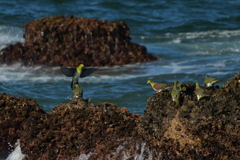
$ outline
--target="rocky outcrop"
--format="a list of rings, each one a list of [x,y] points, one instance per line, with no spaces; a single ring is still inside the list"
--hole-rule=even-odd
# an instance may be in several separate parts
[[[152,61],[158,59],[150,54],[148,54],[145,47],[131,42],[130,31],[126,23],[122,22],[107,22],[106,20],[102,20],[85,18],[76,18],[72,16],[65,17],[61,16],[54,16],[52,17],[45,17],[41,19],[27,23],[25,25],[24,43],[19,43],[13,44],[1,50],[0,61],[2,63],[12,64],[19,61],[25,65],[37,65],[58,66],[62,66],[60,65],[75,67],[82,63],[86,66],[107,66],[127,64]]]
[[[108,103],[97,105],[79,100],[80,99],[73,98],[71,103],[58,105],[48,114],[38,115],[30,117],[23,125],[23,130],[21,133],[21,144],[22,152],[27,155],[26,159],[43,159],[53,157],[52,159],[67,159],[71,157],[72,159],[77,158],[82,154],[91,153],[91,159],[99,159],[99,157],[114,157],[115,155],[110,153],[115,151],[117,147],[125,144],[123,143],[134,141],[140,138],[138,135],[136,122],[141,116],[129,112],[124,108],[117,108],[114,104]]]
[[[186,84],[186,91],[181,91],[180,105],[176,105],[172,100],[169,92],[164,92],[156,93],[148,99],[148,103],[143,116],[130,113],[124,108],[117,108],[114,104],[108,103],[104,103],[97,105],[79,99],[73,98],[70,103],[57,105],[50,113],[44,113],[35,103],[32,99],[27,99],[37,108],[30,110],[33,112],[25,112],[25,116],[17,129],[15,129],[12,124],[6,125],[5,121],[1,120],[0,126],[5,123],[5,130],[12,128],[19,132],[7,132],[0,138],[7,140],[11,137],[7,134],[17,134],[16,138],[20,138],[22,152],[26,154],[25,159],[111,159],[216,159],[240,159],[240,99],[239,95],[240,87],[240,72],[220,88],[218,87],[207,88],[203,86],[205,92],[210,95],[210,99],[201,99],[198,101],[196,95],[194,94],[195,84]],[[0,99],[2,116],[7,116],[5,109],[9,109],[9,113],[17,113],[14,117],[23,117],[14,106],[9,99],[18,99],[9,95],[3,94]],[[28,106],[28,102],[23,101],[25,105],[17,105],[20,106]]]
[[[202,99],[198,101],[196,96],[193,91],[195,90],[195,84],[187,84],[187,92],[181,92],[181,98],[180,105],[176,105],[171,99],[171,95],[167,92],[155,93],[153,97],[149,98],[146,110],[144,116],[141,120],[140,124],[144,137],[148,138],[150,144],[157,147],[160,150],[164,150],[168,158],[173,159],[238,159],[240,158],[240,95],[239,97],[240,89],[240,73],[238,73],[221,88],[209,88],[203,87],[206,93],[210,95],[210,99]]]
[[[38,105],[34,99],[27,98],[15,97],[5,93],[1,94],[0,95],[0,148],[4,149],[9,150],[13,149],[16,142],[20,137],[21,127],[22,129],[22,123],[28,118],[31,116],[44,114],[45,113],[42,109],[42,107]]]

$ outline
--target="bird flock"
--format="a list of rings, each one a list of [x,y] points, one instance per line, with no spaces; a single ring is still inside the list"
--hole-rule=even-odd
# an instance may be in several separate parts
[[[95,67],[90,68],[86,68],[83,64],[80,64],[79,66],[75,68],[61,67],[61,70],[64,75],[68,77],[72,77],[71,86],[72,91],[73,89],[73,97],[75,97],[81,99],[82,99],[83,91],[80,87],[78,83],[79,78],[83,78],[89,75],[97,70],[99,68],[93,68]],[[147,83],[151,85],[154,91],[155,90],[156,92],[169,91],[170,89],[172,99],[177,105],[179,104],[180,92],[181,91],[186,91],[186,87],[185,84],[181,83],[177,82],[179,81],[174,81],[174,84],[156,83],[151,80],[148,80]],[[209,97],[211,95],[206,94],[203,88],[200,87],[198,82],[196,82],[196,87],[194,91],[194,92],[196,95],[198,100],[205,97]],[[211,87],[216,83],[220,81],[220,80],[216,78],[210,77],[207,74],[203,82],[205,83],[207,87]]]
[[[161,92],[167,90],[171,90],[171,96],[173,101],[177,103],[175,104],[179,104],[180,92],[181,91],[186,91],[186,87],[184,87],[184,84],[180,83],[177,82],[179,81],[176,81],[172,84],[156,83],[150,80],[148,80],[147,83],[149,83],[156,92]],[[194,91],[194,92],[196,95],[198,100],[205,97],[209,97],[211,95],[206,94],[203,88],[200,87],[198,82],[196,82],[196,87]],[[211,87],[216,83],[220,81],[220,80],[214,77],[215,78],[211,77],[210,78],[207,74],[206,77],[204,79],[204,83],[205,83],[207,87]]]

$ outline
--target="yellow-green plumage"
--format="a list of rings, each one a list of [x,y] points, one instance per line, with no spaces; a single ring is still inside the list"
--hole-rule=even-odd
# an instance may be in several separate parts
[[[73,96],[77,98],[82,98],[83,92],[83,91],[79,86],[78,84],[75,84],[75,86],[73,90]]]
[[[68,77],[72,77],[71,87],[72,89],[73,90],[75,86],[75,84],[78,84],[78,79],[81,78],[85,77],[89,75],[98,69],[99,68],[85,68],[83,64],[80,64],[78,67],[74,68],[61,67],[61,70],[64,75]]]
[[[178,81],[175,81],[173,85],[173,87],[171,91],[172,100],[175,102],[176,102],[177,105],[179,105],[180,91],[179,87],[178,86]]]
[[[187,90],[185,84],[183,83],[177,83],[177,87],[181,90],[179,91],[186,91]]]
[[[209,77],[207,74],[204,80],[204,83],[208,86],[206,87],[211,87],[212,86],[216,83],[220,81],[222,81],[216,78]]]
[[[203,89],[200,87],[198,82],[196,82],[196,87],[194,92],[197,96],[198,101],[199,100],[204,97],[209,97],[209,95],[205,93],[204,89]]]
[[[161,83],[156,83],[150,80],[148,80],[147,83],[151,85],[153,89],[157,92],[159,92],[170,89],[171,87],[172,86],[167,84]]]
[[[76,72],[75,70],[74,74],[72,78],[71,87],[73,90],[73,86],[76,86],[74,85],[78,83],[78,79],[80,78],[84,65],[82,64],[81,64],[76,68]]]

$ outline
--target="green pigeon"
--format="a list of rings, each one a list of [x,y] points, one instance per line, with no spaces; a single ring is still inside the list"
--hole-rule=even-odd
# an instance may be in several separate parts
[[[151,85],[153,89],[157,92],[159,92],[170,89],[171,87],[171,85],[162,83],[156,83],[150,80],[148,80],[147,83]]]
[[[186,91],[187,89],[186,88],[186,84],[182,83],[177,83],[177,87],[181,90],[179,91]],[[175,85],[173,84],[171,88]]]
[[[82,98],[83,92],[83,91],[79,86],[78,84],[75,84],[75,86],[73,90],[73,96],[77,98]]]
[[[80,64],[78,67],[74,68],[62,67],[61,68],[62,73],[66,76],[68,77],[72,77],[71,87],[72,89],[73,90],[75,86],[75,84],[78,84],[78,79],[81,78],[85,77],[89,75],[98,69],[99,68],[85,68],[83,64]]]
[[[176,102],[177,105],[179,105],[180,91],[179,87],[178,86],[178,81],[174,81],[173,87],[171,91],[172,100],[175,102]]]
[[[209,77],[207,74],[204,80],[204,83],[208,86],[206,87],[211,87],[216,83],[220,81],[222,81],[216,78]]]
[[[199,100],[204,97],[208,97],[210,96],[203,91],[205,90],[199,87],[199,83],[197,81],[196,83],[196,87],[194,92],[197,96],[198,101]]]

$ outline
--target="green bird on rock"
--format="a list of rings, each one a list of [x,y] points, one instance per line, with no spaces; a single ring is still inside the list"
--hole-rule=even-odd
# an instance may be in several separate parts
[[[176,102],[177,105],[179,105],[180,91],[179,87],[178,86],[178,81],[174,81],[173,87],[171,91],[172,100],[175,102]]]
[[[76,83],[77,85],[78,83],[78,79],[81,78],[85,77],[89,75],[98,69],[99,68],[85,68],[83,64],[80,64],[78,67],[74,68],[62,67],[61,68],[62,73],[66,76],[68,77],[72,77],[71,87],[73,91]]]
[[[83,92],[83,91],[78,84],[75,84],[75,86],[73,90],[73,96],[77,98],[82,98]]]
[[[222,81],[216,78],[209,77],[207,74],[204,80],[204,83],[208,86],[206,87],[211,87],[216,83],[220,81]]]
[[[181,91],[186,91],[187,90],[186,85],[185,83],[178,83],[177,86],[180,90]],[[174,83],[172,86],[173,88]]]
[[[196,87],[194,92],[197,96],[197,99],[200,100],[200,99],[205,97],[209,97],[211,95],[206,94],[204,90],[205,89],[200,88],[199,84],[200,83],[196,82]]]
[[[159,92],[170,89],[171,87],[171,85],[162,83],[156,83],[150,80],[148,80],[147,83],[151,85],[153,89],[157,92]]]

